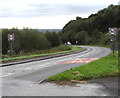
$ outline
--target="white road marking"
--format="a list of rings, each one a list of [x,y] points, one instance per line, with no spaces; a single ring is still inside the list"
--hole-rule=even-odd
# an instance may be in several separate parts
[[[46,65],[33,68],[34,69],[39,69],[50,66],[51,65],[47,64]]]
[[[33,69],[39,69],[43,67],[44,66],[39,66],[41,67],[36,67]]]
[[[9,73],[5,75],[0,76],[3,77],[1,78],[9,76],[15,73]]]
[[[24,70],[31,70],[33,68],[27,68]]]

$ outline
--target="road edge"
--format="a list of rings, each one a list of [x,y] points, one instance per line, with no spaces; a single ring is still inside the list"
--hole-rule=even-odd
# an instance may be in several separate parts
[[[65,53],[64,53],[53,55],[42,57],[33,58],[28,60],[24,60],[18,61],[14,62],[16,61],[8,63],[4,63],[0,64],[3,66],[0,66],[0,67],[4,67],[13,65],[26,63],[31,62],[43,60],[52,58],[64,56],[76,53],[82,52],[86,50],[86,48],[81,49],[83,50],[69,52]]]

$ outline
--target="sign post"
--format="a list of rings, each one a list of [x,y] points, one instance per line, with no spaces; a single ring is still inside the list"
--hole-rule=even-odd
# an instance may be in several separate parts
[[[114,55],[115,45],[117,32],[117,28],[113,27],[111,28],[109,28],[109,34],[111,37],[111,41],[112,45],[113,57]]]
[[[12,53],[13,49],[12,41],[14,41],[14,34],[8,34],[8,40],[10,43],[10,53]]]

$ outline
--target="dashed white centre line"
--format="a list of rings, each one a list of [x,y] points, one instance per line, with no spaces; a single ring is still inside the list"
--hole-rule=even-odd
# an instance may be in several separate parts
[[[3,77],[1,78],[9,76],[15,73],[9,73],[0,77]]]
[[[27,68],[24,70],[31,70],[33,68]]]

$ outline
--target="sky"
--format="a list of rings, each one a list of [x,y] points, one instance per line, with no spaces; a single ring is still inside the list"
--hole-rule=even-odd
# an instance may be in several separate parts
[[[107,7],[112,4],[117,5],[119,1],[120,0],[0,0],[0,28],[11,28],[15,27],[16,28],[20,28],[27,27],[35,29],[61,29],[71,20],[77,19],[75,18],[78,16],[83,18],[87,18],[90,15],[96,13],[100,10]]]

